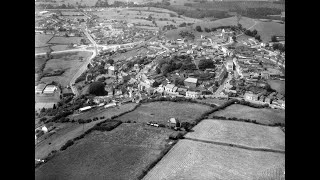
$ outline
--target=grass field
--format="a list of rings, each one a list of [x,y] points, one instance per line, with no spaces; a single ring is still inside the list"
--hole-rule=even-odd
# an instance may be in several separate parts
[[[95,131],[87,135],[66,150],[58,154],[43,166],[35,170],[35,179],[124,179],[128,180],[132,179],[136,179],[145,167],[156,159],[168,143],[167,139],[172,130],[161,128],[156,128],[145,125],[131,123],[133,124],[122,124],[111,131],[103,132]]]
[[[152,121],[161,123],[166,124],[169,119],[171,118],[175,118],[179,120],[181,121],[179,122],[190,122],[199,117],[206,111],[210,110],[212,108],[211,107],[203,105],[201,105],[193,103],[186,103],[166,102],[151,102],[153,103],[149,103],[143,104],[135,110],[134,111],[124,115],[117,118],[117,120],[123,121],[125,122],[129,120],[132,121],[147,123],[147,122]]]
[[[167,155],[163,157],[161,161],[142,179],[145,180],[156,180],[160,179],[173,180],[177,179],[192,180],[226,179],[235,179],[239,180],[256,179],[262,178],[263,179],[275,179],[280,178],[274,172],[282,171],[283,173],[285,162],[285,155],[280,153],[265,152],[259,151],[252,151],[238,148],[216,145],[208,143],[199,142],[183,139],[182,139],[169,151]],[[268,174],[265,173],[267,170]]]
[[[48,46],[44,47],[36,47],[35,50],[35,54],[40,53],[45,53],[50,51],[50,47]]]
[[[265,42],[267,42],[271,41],[271,36],[275,35],[280,36],[284,36],[285,34],[285,24],[282,24],[274,22],[263,22],[261,21],[251,29],[256,29],[258,33],[261,37],[261,40]]]
[[[132,109],[136,104],[132,103],[133,104],[125,104],[120,107],[121,108],[116,108],[104,109],[104,110],[100,112],[95,114],[95,113],[90,112],[82,114],[82,117],[90,118],[94,118],[94,114],[98,117],[105,116],[105,119],[100,119],[96,121],[91,122],[84,125],[80,125],[76,123],[66,123],[64,127],[62,128],[49,138],[42,142],[38,144],[37,145],[35,149],[35,158],[43,159],[45,157],[53,150],[58,150],[69,140],[79,136],[89,129],[93,127],[96,124],[108,118],[111,118],[112,116],[120,114]],[[51,143],[50,145],[48,144]]]
[[[46,56],[44,55],[38,55],[40,56],[35,56],[35,72],[39,71],[41,69],[39,69],[42,65],[46,63]]]
[[[82,38],[83,40],[83,37],[58,37],[56,36],[54,37],[47,43],[52,44],[71,44],[71,43],[75,44],[79,44]]]
[[[53,81],[59,82],[62,86],[68,86],[70,82],[74,75],[82,65],[85,60],[80,62],[79,57],[84,57],[84,59],[89,58],[91,54],[92,53],[86,52],[73,52],[71,53],[55,54],[53,55],[53,59],[50,59],[46,64],[44,69],[44,73],[50,73],[56,70],[64,70],[63,74],[59,76],[43,77],[40,81],[47,83],[49,83]]]
[[[229,106],[226,108],[213,113],[208,117],[211,118],[213,114],[213,116],[234,117],[241,119],[248,119],[255,120],[258,122],[266,124],[273,123],[285,123],[285,111],[281,110],[263,108],[265,109],[259,109],[246,106],[237,104],[232,104],[234,105]]]
[[[285,135],[282,130],[278,127],[272,127],[259,125],[250,123],[231,121],[209,119],[201,121],[198,125],[193,128],[194,132],[188,133],[185,137],[189,138],[202,140],[216,142],[220,142],[234,144],[248,147],[257,148],[261,148],[285,151]]]
[[[285,81],[277,80],[268,80],[268,84],[272,87],[271,88],[284,95],[285,95]]]
[[[61,51],[71,49],[70,47],[69,49],[69,45],[54,45],[56,46],[51,46],[52,50],[55,51]]]
[[[50,44],[47,44],[49,40],[53,37],[53,35],[37,34],[35,36],[35,47],[40,47],[47,46]]]

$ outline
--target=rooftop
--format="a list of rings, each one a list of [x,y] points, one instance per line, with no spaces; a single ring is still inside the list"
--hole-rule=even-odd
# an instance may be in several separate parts
[[[188,78],[184,80],[187,82],[193,83],[197,83],[197,79],[195,78]]]

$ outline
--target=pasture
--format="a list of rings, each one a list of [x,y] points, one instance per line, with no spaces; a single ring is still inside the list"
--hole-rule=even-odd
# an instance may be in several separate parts
[[[45,67],[43,71],[45,73],[51,73],[58,70],[64,71],[64,73],[58,76],[43,77],[40,81],[47,83],[49,83],[53,81],[60,83],[64,87],[68,85],[75,74],[78,70],[83,64],[85,60],[86,59],[90,57],[91,53],[87,52],[71,52],[73,53],[53,54],[53,58],[46,62],[46,63]],[[85,59],[82,61],[80,61],[80,57],[82,57]]]
[[[79,116],[85,119],[104,116],[106,117],[104,119],[100,119],[83,125],[81,125],[77,123],[64,123],[64,126],[59,129],[59,131],[42,142],[38,144],[35,148],[35,158],[43,159],[45,157],[53,150],[59,150],[67,141],[75,138],[81,135],[89,129],[96,125],[98,123],[112,117],[113,116],[126,112],[131,109],[137,104],[131,103],[133,104],[125,104],[118,108],[114,108],[106,109],[100,112],[90,112],[84,113]],[[72,119],[72,116],[68,118]]]
[[[146,123],[150,121],[166,124],[170,118],[175,118],[182,122],[191,122],[202,115],[205,112],[211,109],[211,107],[203,105],[192,103],[178,102],[180,103],[174,102],[161,101],[159,102],[154,102],[141,104],[138,108],[131,112],[117,118],[116,119],[124,122],[129,121],[135,121],[141,123]]]
[[[35,36],[35,47],[37,48],[45,46],[46,46],[50,45],[47,43],[49,42],[52,37],[53,39],[53,35],[37,34]]]
[[[195,139],[207,141],[218,142],[233,144],[249,147],[256,148],[262,148],[269,149],[285,151],[285,135],[283,131],[278,127],[272,127],[259,125],[251,123],[222,120],[207,119],[202,121],[192,129],[195,131],[189,133],[185,135],[186,138],[190,138]]]
[[[142,180],[156,180],[160,179],[173,180],[177,179],[192,180],[217,179],[233,179],[242,180],[263,178],[278,179],[281,172],[283,176],[283,174],[285,163],[285,154],[259,151],[252,151],[238,148],[216,145],[208,143],[198,142],[185,139],[181,139],[162,159]],[[265,171],[270,172],[269,174],[265,174]],[[280,172],[279,174],[273,173],[271,172]]]
[[[252,107],[236,104],[232,104],[234,105],[229,106],[224,109],[217,111],[210,115],[209,114],[209,118],[212,118],[212,116],[221,116],[230,118],[235,117],[239,119],[246,119],[255,120],[260,123],[266,124],[275,123],[285,123],[285,111],[281,110],[264,108],[262,109],[252,108]]]
[[[52,44],[72,44],[70,43],[75,44],[80,44],[82,38],[83,40],[83,37],[66,37],[56,36],[54,37],[47,43]]]
[[[161,128],[156,128],[140,124],[122,124],[115,129],[106,132],[94,131],[86,136],[64,151],[59,153],[52,159],[48,162],[35,170],[36,179],[125,179],[129,180],[137,178],[143,170],[159,156],[161,151],[168,145],[167,139],[172,130]]]
[[[282,94],[285,95],[285,81],[279,80],[268,80],[268,83],[272,89],[276,90],[277,92]]]

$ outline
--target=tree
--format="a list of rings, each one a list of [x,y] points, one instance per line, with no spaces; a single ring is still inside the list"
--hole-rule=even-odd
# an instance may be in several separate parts
[[[212,29],[206,28],[205,27],[205,32],[209,33],[211,30]]]
[[[232,36],[233,41],[236,41],[236,36]]]
[[[165,64],[161,67],[161,71],[163,75],[165,75],[171,71],[171,66],[169,64]]]
[[[184,85],[184,80],[179,78],[176,78],[174,81],[174,83],[176,86],[179,85]]]
[[[109,59],[108,61],[107,59],[107,63],[111,64],[112,66],[114,64],[114,60],[113,59]]]
[[[254,29],[251,34],[253,35],[251,36],[253,36],[257,35],[257,31],[258,30]]]
[[[202,70],[206,69],[207,68],[215,68],[214,62],[212,60],[208,59],[204,59],[200,60],[200,61],[198,65],[199,69]]]
[[[89,94],[92,94],[98,96],[104,96],[106,93],[104,87],[105,87],[104,83],[100,82],[95,82],[91,83],[88,89]]]
[[[255,39],[259,41],[261,41],[261,39],[260,35],[256,34],[258,35],[255,35]]]
[[[237,21],[237,25],[241,30],[242,25],[240,23],[241,18],[242,18],[241,14],[237,13],[236,17]]]
[[[271,38],[271,41],[274,42],[278,42],[276,36],[274,34]]]
[[[196,26],[196,31],[201,32],[203,32],[201,28],[201,26]]]

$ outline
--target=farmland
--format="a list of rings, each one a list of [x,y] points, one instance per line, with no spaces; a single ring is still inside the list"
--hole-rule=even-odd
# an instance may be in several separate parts
[[[73,123],[68,123],[62,128],[54,134],[49,138],[42,142],[38,144],[37,145],[35,149],[35,158],[39,158],[42,159],[48,155],[52,150],[58,150],[69,140],[79,136],[99,122],[103,121],[103,119],[99,119],[99,120],[88,123],[84,125],[81,125]],[[105,116],[105,119],[110,118],[113,116],[126,112],[132,109],[136,104],[131,103],[133,104],[125,104],[118,108],[115,108],[105,109],[100,112],[95,114],[98,117]],[[93,118],[92,114],[94,114],[95,113],[89,112],[80,115],[83,119],[86,118]]]
[[[82,38],[83,37],[60,37],[56,36],[54,37],[47,43],[52,44],[72,44],[70,43],[75,44],[80,44],[80,42]]]
[[[36,48],[40,47],[47,46],[50,44],[47,44],[52,37],[53,39],[53,35],[52,35],[36,34],[35,37],[35,46]]]
[[[106,132],[94,131],[86,136],[64,151],[59,153],[52,159],[43,166],[38,168],[35,173],[36,179],[48,179],[48,178],[63,179],[136,179],[147,165],[154,161],[160,153],[168,144],[167,139],[172,130],[155,128],[150,126],[131,123],[133,124],[122,124],[111,131]]]
[[[185,139],[181,139],[169,152],[144,178],[144,180],[149,180],[165,179],[169,180],[178,179],[192,180],[215,179],[249,179],[268,178],[275,179],[280,178],[274,172],[279,172],[283,173],[285,161],[285,155],[281,153],[277,153],[245,150],[245,149],[216,145],[208,143],[198,142]],[[267,169],[270,174],[263,174]]]
[[[184,137],[195,139],[233,144],[249,147],[256,148],[261,148],[279,150],[285,151],[285,135],[281,129],[277,127],[273,127],[258,125],[250,123],[231,121],[217,120],[209,119],[201,121],[198,125],[193,128],[194,132],[189,133]]]
[[[264,109],[258,109],[242,105],[236,104],[232,104],[234,105],[229,106],[226,108],[213,113],[208,117],[210,118],[213,116],[234,117],[238,118],[239,119],[246,119],[255,120],[260,123],[266,124],[273,123],[285,123],[285,111],[281,110],[273,109],[262,108]]]
[[[211,109],[211,107],[203,105],[201,105],[193,103],[187,103],[165,102],[153,102],[151,103],[147,103],[143,104],[133,111],[117,118],[117,120],[119,120],[125,122],[130,120],[131,121],[141,122],[145,123],[151,121],[152,121],[165,124],[171,118],[176,118],[182,122],[191,122],[195,119],[199,117],[205,112]]]
[[[71,53],[64,53],[62,56],[61,54],[57,55],[53,55],[53,59],[48,60],[43,71],[45,73],[51,73],[58,70],[64,71],[64,73],[58,76],[43,77],[40,81],[47,83],[49,83],[53,81],[58,82],[63,86],[67,86],[70,82],[74,75],[83,64],[83,63],[87,57],[88,59],[91,54],[92,53],[86,52],[75,52]],[[84,57],[84,61],[80,61],[80,57]]]
[[[277,80],[269,80],[268,83],[271,87],[271,88],[284,95],[285,95],[285,81]]]

